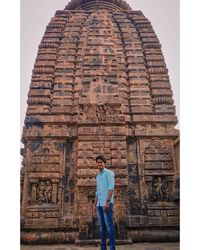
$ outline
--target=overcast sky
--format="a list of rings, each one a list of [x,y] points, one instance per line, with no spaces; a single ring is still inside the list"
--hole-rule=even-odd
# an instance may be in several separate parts
[[[44,34],[47,25],[57,10],[63,10],[69,1],[67,0],[21,0],[21,89],[20,107],[21,113],[20,118],[21,134],[27,107],[27,96],[31,80],[32,71],[39,45]],[[150,20],[157,35],[161,43],[163,52],[167,66],[174,96],[178,120],[180,120],[180,107],[179,102],[180,98],[179,96],[180,80],[179,69],[180,65],[179,60],[180,55],[179,52],[179,0],[126,0],[132,8],[134,10],[141,10],[146,17]]]

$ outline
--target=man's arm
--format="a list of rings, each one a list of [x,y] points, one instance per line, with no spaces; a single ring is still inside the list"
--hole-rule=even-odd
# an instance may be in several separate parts
[[[107,198],[107,202],[110,202],[113,192],[113,190],[109,190],[108,197]]]
[[[109,208],[110,201],[114,191],[114,173],[112,172],[111,171],[108,175],[108,181],[109,185],[108,190],[109,188],[108,196],[106,202],[105,207],[108,212]]]
[[[98,201],[98,197],[96,193],[94,205],[96,206]]]
[[[109,183],[108,189],[109,191],[107,199],[108,200],[110,201],[111,198],[114,190],[114,172],[110,171],[107,177],[108,177],[108,185]]]

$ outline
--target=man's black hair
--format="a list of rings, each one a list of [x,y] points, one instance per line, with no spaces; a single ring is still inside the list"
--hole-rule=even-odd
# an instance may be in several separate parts
[[[106,162],[106,158],[102,155],[98,155],[96,158],[96,163],[98,160],[102,160],[105,164]]]

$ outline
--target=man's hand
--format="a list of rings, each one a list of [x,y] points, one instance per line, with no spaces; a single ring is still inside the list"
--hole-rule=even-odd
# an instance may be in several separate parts
[[[105,207],[106,212],[109,213],[109,209],[110,203],[108,202],[106,202]]]

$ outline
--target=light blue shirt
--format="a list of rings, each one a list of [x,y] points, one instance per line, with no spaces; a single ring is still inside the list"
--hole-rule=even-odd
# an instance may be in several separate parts
[[[97,189],[96,191],[96,195],[98,198],[97,206],[105,206],[106,202],[106,201],[108,197],[109,190],[113,190],[114,191],[114,176],[114,172],[105,168],[101,171],[103,172],[99,172],[96,177],[96,185]],[[114,204],[114,192],[113,192],[112,196],[109,202]]]

